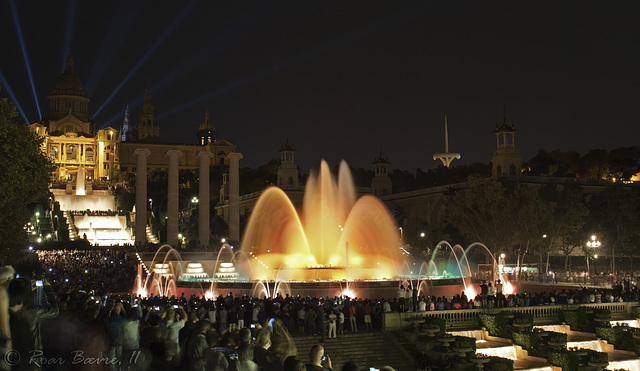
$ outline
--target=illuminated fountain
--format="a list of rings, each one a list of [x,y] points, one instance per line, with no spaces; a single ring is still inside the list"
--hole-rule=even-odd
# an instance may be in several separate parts
[[[299,216],[288,196],[279,188],[273,186],[264,191],[255,207],[243,238],[242,248],[251,258],[253,279],[273,281],[336,281],[393,279],[397,277],[401,261],[398,230],[385,206],[375,196],[365,195],[356,200],[355,188],[348,167],[344,161],[340,165],[337,184],[331,175],[327,163],[323,161],[318,176],[311,175],[305,190],[302,212]]]
[[[435,247],[429,262],[422,262],[417,276],[413,275],[409,268],[408,264],[404,263],[405,275],[409,277],[402,282],[406,285],[410,285],[418,288],[418,297],[433,287],[434,282],[449,280],[461,282],[465,293],[470,298],[474,298],[478,292],[471,281],[473,274],[468,256],[470,252],[473,248],[484,248],[483,252],[487,252],[492,261],[491,277],[487,279],[492,281],[500,279],[503,285],[503,294],[512,294],[515,290],[513,286],[502,272],[501,267],[504,266],[504,257],[502,256],[497,259],[486,246],[480,243],[476,243],[470,244],[465,250],[457,243],[454,247],[446,241],[441,241]],[[446,259],[442,258],[443,253],[449,251]]]
[[[183,279],[183,265],[180,253],[169,245],[162,245],[156,252],[151,262],[149,267],[143,262],[138,254],[139,265],[135,288],[137,294],[144,296],[151,294],[157,294],[168,297],[176,295],[176,281]],[[196,268],[195,264],[191,269]]]
[[[266,189],[256,203],[245,231],[240,250],[225,243],[215,256],[190,259],[184,271],[179,254],[173,249],[163,246],[147,264],[153,269],[162,268],[154,265],[169,263],[180,289],[194,289],[196,294],[212,297],[222,294],[224,290],[261,297],[290,294],[294,291],[310,295],[369,295],[391,296],[396,294],[399,283],[418,288],[420,295],[440,293],[460,293],[462,285],[469,299],[475,296],[467,254],[471,248],[481,247],[490,252],[483,244],[473,244],[465,250],[458,245],[452,246],[444,240],[436,246],[432,261],[422,263],[416,278],[405,259],[409,255],[401,247],[399,231],[385,205],[371,194],[357,198],[352,176],[344,160],[340,165],[337,181],[332,175],[326,162],[322,161],[318,174],[312,174],[307,183],[300,214],[284,191],[276,187]],[[450,259],[455,267],[442,267],[440,274],[435,261],[436,252],[451,250]],[[144,290],[156,293],[148,284],[167,276],[154,269],[145,280]],[[154,285],[167,291],[168,285],[162,280]],[[361,289],[367,287],[377,290],[376,294]]]

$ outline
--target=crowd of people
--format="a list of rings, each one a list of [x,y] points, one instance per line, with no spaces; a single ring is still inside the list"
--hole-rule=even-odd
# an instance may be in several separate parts
[[[429,311],[500,307],[517,307],[624,301],[638,301],[638,288],[629,281],[623,281],[609,289],[581,289],[504,295],[500,281],[480,283],[478,296],[469,299],[463,292],[450,298],[425,295],[409,286],[400,286],[397,297],[372,299],[340,297],[277,296],[273,298],[257,298],[229,294],[212,299],[181,295],[170,297],[153,296],[143,297],[131,294],[137,270],[137,261],[128,257],[123,251],[105,249],[81,251],[35,251],[44,269],[19,276],[9,267],[0,268],[0,336],[4,335],[4,368],[24,370],[43,369],[168,370],[324,370],[332,368],[331,358],[324,354],[323,342],[343,337],[346,332],[381,330],[384,314],[390,312]],[[319,343],[309,350],[297,349],[294,338],[297,334],[316,335]],[[358,367],[350,362],[344,366]],[[310,362],[304,364],[301,355]]]

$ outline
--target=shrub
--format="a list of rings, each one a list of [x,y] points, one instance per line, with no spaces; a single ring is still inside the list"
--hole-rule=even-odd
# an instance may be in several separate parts
[[[608,353],[604,352],[600,352],[593,350],[587,350],[588,352],[588,360],[589,362],[598,363],[604,363],[608,364]]]
[[[564,333],[549,331],[546,340],[548,344],[549,342],[556,343],[564,343],[566,347],[566,345],[568,337],[566,333]]]
[[[462,336],[455,336],[455,347],[458,348],[469,348],[473,349],[474,354],[476,350],[476,339],[474,338]]]
[[[440,328],[440,332],[435,334],[438,336],[443,336],[446,332],[446,321],[443,319],[438,317],[432,316],[425,316],[425,320],[424,322],[425,326],[430,327],[438,326]]]
[[[563,371],[577,371],[579,367],[580,363],[580,358],[576,352],[568,351],[565,348],[560,350],[554,350],[549,352],[548,359],[549,363],[555,366],[562,368]]]
[[[610,327],[596,327],[595,331],[598,338],[605,340],[610,344],[611,344],[617,349],[633,350],[633,336],[631,332],[624,331],[624,327],[618,326],[612,328]]]
[[[640,318],[640,306],[635,306],[637,307],[633,307],[633,313],[635,318]]]
[[[510,359],[506,358],[498,357],[489,357],[490,361],[484,365],[484,370],[495,371],[507,371],[514,370],[514,361]]]
[[[610,320],[611,318],[611,311],[608,309],[600,309],[594,308],[593,311],[594,318],[595,318],[603,320]]]
[[[530,332],[513,332],[512,335],[514,343],[521,346],[524,350],[530,350],[541,345],[542,341],[538,333]]]
[[[491,336],[510,338],[511,336],[511,327],[508,322],[506,317],[501,313],[496,314],[480,314],[480,319],[482,323],[487,329],[487,330]]]
[[[586,312],[583,307],[575,309],[563,310],[560,311],[560,316],[563,322],[567,323],[570,326],[571,330],[578,331],[582,331],[586,329],[588,320],[588,316]]]

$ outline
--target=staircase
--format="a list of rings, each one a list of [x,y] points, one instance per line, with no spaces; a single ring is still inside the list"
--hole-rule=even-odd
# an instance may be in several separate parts
[[[78,239],[78,236],[76,232],[76,227],[74,221],[73,215],[67,211],[63,211],[63,216],[67,222],[67,226],[69,233],[69,239],[70,241],[74,241]]]
[[[321,344],[319,336],[294,336],[294,340],[297,347],[298,358],[307,363],[309,359],[309,351],[313,346],[320,343],[325,349],[325,354],[331,358],[333,370],[340,370],[345,363],[352,361],[356,363],[362,371],[366,371],[372,368],[379,369],[384,366],[391,366],[397,371],[415,371],[413,359],[398,343],[391,333],[379,331],[344,334],[344,338],[326,339]]]

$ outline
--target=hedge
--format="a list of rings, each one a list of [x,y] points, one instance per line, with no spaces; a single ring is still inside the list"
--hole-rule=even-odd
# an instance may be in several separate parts
[[[514,361],[510,359],[506,358],[498,357],[489,357],[490,361],[484,365],[484,370],[495,371],[507,371],[514,370]]]
[[[580,307],[576,309],[564,310],[560,310],[560,316],[563,322],[564,322],[570,326],[571,330],[577,331],[581,331],[585,330],[589,321],[589,317],[584,308]]]
[[[435,335],[439,336],[443,336],[446,332],[446,320],[438,317],[432,316],[425,316],[425,320],[424,322],[425,326],[430,327],[432,327],[432,325],[436,325],[440,328],[440,332]]]
[[[554,350],[549,352],[548,359],[549,363],[557,367],[561,367],[563,371],[577,371],[579,367],[581,359],[579,355],[575,352],[566,350],[565,348],[560,350]]]
[[[628,350],[633,350],[633,335],[620,326],[612,327],[596,327],[595,330],[597,337],[608,342],[608,343],[613,345],[615,349]]]
[[[469,348],[473,349],[474,354],[475,353],[477,349],[476,339],[471,337],[459,336],[455,336],[455,347],[458,348]]]
[[[504,314],[500,313],[496,314],[480,314],[480,319],[482,323],[487,329],[487,330],[491,336],[501,337],[506,338],[510,338],[511,336],[512,329],[506,318]]]
[[[538,333],[532,332],[513,332],[512,337],[515,344],[520,345],[524,349],[529,351],[530,350],[541,345],[542,341]]]

